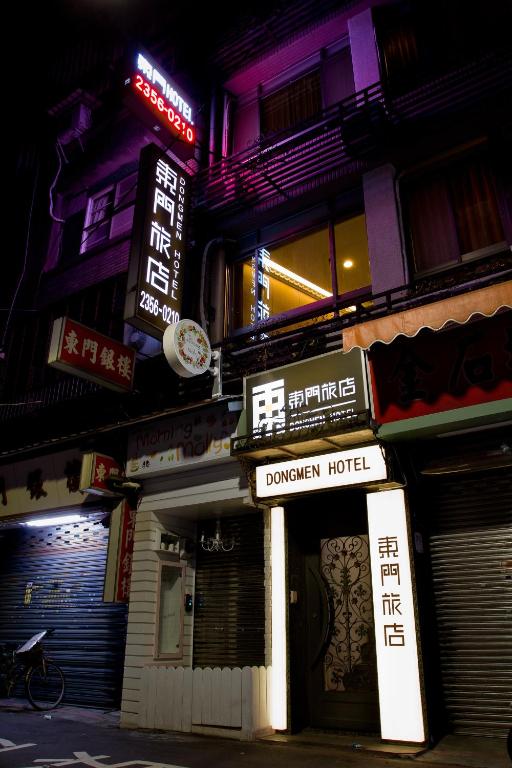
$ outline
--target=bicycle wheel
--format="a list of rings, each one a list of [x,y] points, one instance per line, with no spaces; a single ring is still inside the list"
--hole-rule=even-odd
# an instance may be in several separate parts
[[[26,694],[29,701],[34,708],[40,710],[49,710],[58,706],[63,699],[65,688],[64,676],[61,670],[54,662],[47,661],[29,669],[25,680]]]

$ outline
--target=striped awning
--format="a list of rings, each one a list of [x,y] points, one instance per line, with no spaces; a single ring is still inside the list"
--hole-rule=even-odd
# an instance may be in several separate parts
[[[420,307],[392,314],[351,327],[343,331],[343,349],[346,353],[355,347],[367,349],[375,342],[389,344],[399,336],[413,337],[425,328],[437,331],[449,323],[463,324],[476,315],[491,317],[501,309],[512,308],[512,280],[502,283],[472,291],[453,297],[434,302]]]

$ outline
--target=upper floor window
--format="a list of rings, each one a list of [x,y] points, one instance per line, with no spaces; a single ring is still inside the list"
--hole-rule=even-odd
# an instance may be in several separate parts
[[[320,81],[320,72],[316,70],[290,83],[262,99],[260,105],[261,132],[265,136],[297,125],[320,112],[322,108],[322,103]]]
[[[287,312],[316,303],[330,305],[334,295],[349,296],[351,292],[370,285],[370,276],[367,239],[364,214],[335,223],[329,223],[318,229],[286,242],[265,245],[257,248],[249,257],[232,265],[230,278],[231,298],[231,330],[236,330]]]
[[[411,244],[415,271],[421,273],[455,265],[464,261],[498,251],[505,246],[505,237],[500,212],[498,189],[488,156],[484,151],[457,159],[451,163],[431,169],[407,181],[404,186]]]
[[[98,245],[125,233],[131,228],[133,217],[133,206],[136,192],[137,174],[131,174],[114,184],[110,185],[89,198],[86,211],[84,226],[81,239],[80,253],[83,253]]]
[[[382,72],[389,90],[396,94],[403,93],[441,74],[475,60],[510,44],[508,31],[512,22],[510,3],[504,3],[500,0],[475,0],[470,4],[461,0],[430,0],[424,3],[408,0],[404,2],[389,4],[374,8],[376,35],[379,44]]]
[[[279,71],[250,91],[237,94],[235,103],[229,102],[233,109],[226,126],[229,137],[225,142],[223,152],[230,150],[235,154],[253,146],[262,137],[269,137],[284,130],[296,128],[320,115],[322,111],[342,101],[354,93],[354,80],[350,48],[345,41],[339,41],[321,54],[318,50],[306,63],[301,60],[284,72]]]

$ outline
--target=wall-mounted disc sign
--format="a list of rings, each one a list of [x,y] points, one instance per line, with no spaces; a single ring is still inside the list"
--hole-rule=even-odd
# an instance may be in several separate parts
[[[202,328],[192,320],[182,319],[177,323],[169,325],[164,332],[163,341],[163,351],[170,366],[179,376],[189,378],[203,373],[209,369],[211,361],[211,349],[208,337]]]

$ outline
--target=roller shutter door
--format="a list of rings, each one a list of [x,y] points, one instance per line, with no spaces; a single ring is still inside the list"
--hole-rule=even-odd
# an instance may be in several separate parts
[[[98,519],[53,527],[4,529],[0,531],[0,641],[21,643],[43,628],[54,627],[56,633],[44,643],[48,652],[62,667],[66,680],[65,703],[110,708],[119,706],[122,682],[127,610],[126,605],[104,603],[102,599],[109,530]]]
[[[263,532],[263,522],[261,514],[222,519],[222,536],[235,539],[235,546],[230,552],[205,552],[199,544],[197,550],[194,623],[194,666],[219,666],[238,667],[264,664],[265,611]],[[208,533],[213,533],[215,527],[199,526],[200,530],[205,527]]]
[[[469,477],[455,476],[437,482],[431,489],[433,528],[430,542],[444,694],[451,730],[456,733],[479,735],[504,735],[511,722],[512,677],[512,476],[509,469],[489,474],[473,474]]]

